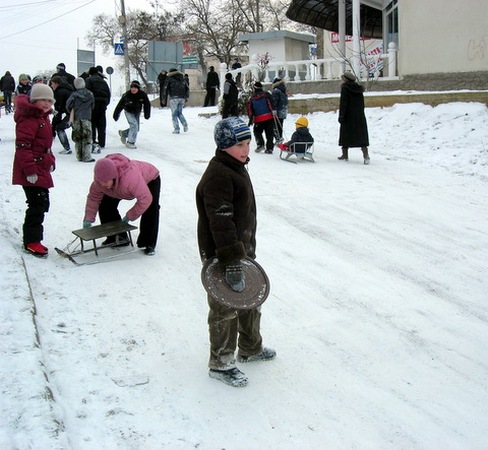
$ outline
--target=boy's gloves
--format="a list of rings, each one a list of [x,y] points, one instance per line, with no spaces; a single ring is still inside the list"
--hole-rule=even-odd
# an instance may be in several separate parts
[[[230,286],[235,292],[242,292],[245,287],[244,274],[242,270],[242,265],[240,261],[236,260],[226,265],[225,270],[225,277],[227,282]]]
[[[128,220],[127,216],[124,216],[122,219],[123,222],[125,223],[129,223],[129,218]]]
[[[83,221],[83,227],[84,229],[89,228],[92,226],[92,223],[88,221]]]
[[[26,176],[27,181],[32,184],[34,184],[36,183],[38,179],[38,175],[37,174],[33,174],[33,175]]]

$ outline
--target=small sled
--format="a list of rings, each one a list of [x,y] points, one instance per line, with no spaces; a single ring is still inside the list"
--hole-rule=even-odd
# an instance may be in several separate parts
[[[225,267],[215,257],[206,260],[202,268],[201,275],[202,284],[209,295],[222,305],[230,308],[242,310],[251,309],[258,307],[267,299],[270,291],[270,283],[266,273],[262,267],[254,260],[247,257],[241,260],[244,275],[245,287],[242,292],[234,292],[225,280]]]
[[[63,249],[55,248],[56,252],[61,256],[68,259],[77,266],[93,264],[118,257],[135,251],[131,233],[136,227],[125,222],[121,221],[115,221],[88,228],[84,228],[71,231],[77,237]],[[113,248],[118,250],[121,245],[117,235],[123,233],[127,233],[129,242],[130,250],[126,251],[121,251],[116,254],[108,256],[100,256],[100,251],[109,248]],[[97,245],[97,239],[106,238],[116,235],[116,241],[112,244],[101,246]],[[75,259],[80,256],[89,254],[94,251],[96,258],[82,261]],[[85,243],[92,241],[92,246],[87,249]],[[71,248],[76,241],[79,241],[75,248]]]
[[[286,150],[280,149],[280,158],[285,161],[295,163],[299,161],[304,161],[315,162],[313,157],[314,149],[314,142],[293,142]]]

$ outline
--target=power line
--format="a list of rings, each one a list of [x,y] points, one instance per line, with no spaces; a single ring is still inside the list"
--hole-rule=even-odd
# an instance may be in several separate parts
[[[62,17],[67,15],[92,3],[96,1],[97,0],[90,0],[84,4],[71,10],[38,24],[20,31],[4,36],[0,36],[0,40],[2,40],[25,32],[41,26]],[[49,0],[47,1],[51,1],[53,0]]]

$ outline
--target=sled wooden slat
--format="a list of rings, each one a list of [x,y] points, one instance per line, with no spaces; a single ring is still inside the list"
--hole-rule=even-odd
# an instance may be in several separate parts
[[[111,222],[95,226],[88,228],[84,228],[71,231],[74,235],[80,238],[81,249],[81,253],[85,253],[84,242],[89,241],[93,241],[93,248],[85,251],[94,251],[98,257],[98,248],[96,243],[96,239],[105,238],[127,232],[128,234],[130,245],[134,246],[130,232],[138,228],[123,221],[117,221],[115,222]]]

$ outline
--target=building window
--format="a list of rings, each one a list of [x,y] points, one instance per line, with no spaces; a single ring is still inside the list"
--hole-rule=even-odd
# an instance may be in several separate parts
[[[398,49],[398,0],[394,0],[389,2],[385,9],[385,36],[386,42],[385,48],[388,48],[388,44],[391,42],[394,42]]]

